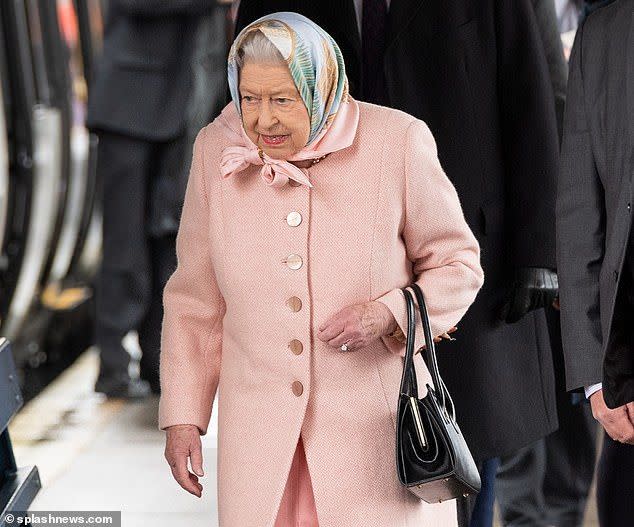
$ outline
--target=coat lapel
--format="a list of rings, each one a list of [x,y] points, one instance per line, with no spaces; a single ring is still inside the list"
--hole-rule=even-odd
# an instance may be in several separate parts
[[[386,43],[386,51],[390,47],[393,42],[405,31],[410,23],[415,19],[417,12],[421,9],[426,0],[391,0],[388,18],[388,29]]]

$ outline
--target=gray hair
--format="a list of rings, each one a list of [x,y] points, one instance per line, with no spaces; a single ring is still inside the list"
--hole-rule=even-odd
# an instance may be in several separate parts
[[[237,51],[237,57],[236,61],[239,72],[247,61],[259,64],[287,64],[280,52],[275,46],[260,30],[255,30],[247,34]]]

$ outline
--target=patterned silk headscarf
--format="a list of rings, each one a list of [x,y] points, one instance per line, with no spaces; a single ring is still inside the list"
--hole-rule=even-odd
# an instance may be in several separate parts
[[[253,31],[261,31],[265,36],[280,52],[287,64],[295,84],[308,111],[310,122],[310,132],[307,145],[311,144],[332,122],[342,102],[348,102],[348,85],[342,53],[333,38],[319,26],[306,17],[294,12],[278,12],[264,16],[244,28],[235,39],[228,56],[228,81],[231,95],[241,118],[239,86],[239,74],[237,64],[237,51],[246,36]]]

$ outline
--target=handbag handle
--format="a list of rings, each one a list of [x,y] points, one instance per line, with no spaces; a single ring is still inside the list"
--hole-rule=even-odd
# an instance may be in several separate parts
[[[450,418],[456,420],[454,403],[440,374],[431,327],[427,311],[425,299],[420,286],[414,282],[410,286],[414,292],[418,303],[425,341],[426,354],[421,353],[433,380],[435,392],[440,396],[439,404],[443,410],[447,410],[447,404],[451,409]],[[418,398],[415,368],[413,360],[416,327],[415,320],[415,305],[411,293],[406,288],[401,288],[405,297],[408,323],[405,360],[403,374],[401,381],[401,393]]]
[[[406,350],[400,389],[400,393],[407,395],[409,397],[413,396],[418,398],[418,391],[416,379],[415,370],[413,363],[414,348],[415,326],[415,316],[413,300],[410,292],[405,288],[401,288],[405,296],[407,320]]]

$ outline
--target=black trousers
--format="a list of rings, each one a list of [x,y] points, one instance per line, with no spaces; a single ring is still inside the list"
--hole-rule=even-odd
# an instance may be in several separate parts
[[[559,312],[550,307],[546,310],[556,378],[559,429],[542,439],[522,449],[513,455],[504,457],[497,478],[497,497],[503,525],[514,527],[542,527],[555,525],[559,527],[577,527],[582,524],[588,496],[592,482],[597,451],[598,425],[592,415],[591,407],[582,394],[570,394],[565,391],[563,353],[561,340]]]
[[[153,143],[121,135],[103,132],[99,134],[97,168],[103,212],[103,237],[102,260],[95,286],[96,302],[96,344],[100,351],[100,369],[97,386],[104,388],[126,381],[130,356],[122,345],[122,339],[129,330],[137,330],[142,354],[140,365],[141,376],[157,384],[162,315],[162,294],[165,283],[176,267],[175,240],[182,203],[182,190],[178,185],[183,157],[183,140],[179,139],[166,143]]]
[[[598,467],[597,488],[597,503],[599,520],[601,527],[631,527],[634,523],[634,445],[628,445],[614,441],[608,435],[604,433],[604,442]]]
[[[497,478],[497,496],[503,526],[544,527],[554,525],[561,527],[577,527],[582,525],[585,509],[594,471],[596,427],[588,404],[582,403],[576,407],[570,406],[565,425],[560,413],[560,429],[520,451],[513,456],[506,457]]]

